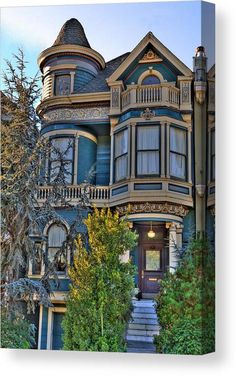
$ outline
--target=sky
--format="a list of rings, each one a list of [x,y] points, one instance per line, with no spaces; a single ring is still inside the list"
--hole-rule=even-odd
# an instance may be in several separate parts
[[[33,76],[38,70],[37,59],[40,52],[53,44],[63,24],[70,18],[77,18],[83,26],[91,47],[97,51],[108,61],[124,53],[132,50],[146,34],[150,31],[168,48],[192,70],[192,58],[197,46],[204,44],[208,55],[208,68],[214,63],[214,26],[212,9],[206,2],[203,9],[200,1],[178,1],[176,2],[150,2],[140,3],[61,5],[55,6],[5,7],[1,8],[1,64],[3,71],[5,67],[4,59],[12,59],[12,54],[17,52],[18,47],[23,47],[28,63],[28,73]],[[200,28],[202,19],[204,27]]]

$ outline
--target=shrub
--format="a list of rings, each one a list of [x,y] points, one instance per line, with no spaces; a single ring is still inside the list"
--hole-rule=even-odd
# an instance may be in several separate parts
[[[156,339],[157,347],[157,351],[163,353],[190,354],[200,354],[214,351],[214,330],[215,332],[214,301],[215,282],[214,277],[214,256],[205,240],[201,240],[197,239],[192,242],[183,256],[175,273],[168,272],[162,282],[160,292],[157,298],[157,309],[161,327],[160,334]]]
[[[35,327],[31,324],[22,316],[12,318],[8,318],[4,312],[2,312],[1,317],[1,348],[27,349],[31,348],[31,344],[35,344]]]
[[[71,286],[67,303],[67,309],[63,323],[64,335],[64,349],[69,350],[92,351],[125,351],[125,345],[124,336],[126,325],[130,315],[132,294],[134,287],[134,267],[129,263],[121,263],[120,256],[127,250],[133,248],[136,242],[137,235],[129,230],[127,222],[120,220],[118,214],[112,214],[110,210],[103,209],[100,211],[95,209],[94,213],[85,221],[87,228],[89,239],[89,251],[84,247],[79,236],[76,245],[76,254],[74,260],[74,265],[70,268],[69,273],[71,280]]]

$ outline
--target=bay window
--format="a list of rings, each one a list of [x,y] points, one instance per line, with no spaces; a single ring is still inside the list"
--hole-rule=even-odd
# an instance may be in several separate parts
[[[50,181],[51,183],[55,182],[63,184],[65,183],[72,184],[73,170],[73,151],[74,147],[73,138],[65,137],[59,137],[51,140],[50,166]]]
[[[170,129],[170,176],[176,178],[183,180],[187,180],[187,134],[185,130],[183,129],[171,126]]]
[[[123,179],[127,178],[128,172],[128,130],[126,129],[124,130],[119,132],[115,134],[115,180],[116,182]]]
[[[160,127],[156,125],[152,126],[138,126],[137,129],[137,175],[160,175]]]

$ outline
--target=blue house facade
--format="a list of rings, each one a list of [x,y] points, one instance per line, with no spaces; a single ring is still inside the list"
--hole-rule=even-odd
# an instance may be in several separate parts
[[[186,66],[150,32],[146,35],[132,51],[106,62],[98,52],[91,48],[81,24],[74,18],[65,23],[53,45],[40,54],[38,62],[42,75],[43,86],[42,99],[37,110],[42,122],[42,134],[63,151],[71,144],[66,156],[68,174],[66,178],[67,187],[64,193],[75,206],[78,201],[83,182],[90,180],[89,201],[97,207],[109,207],[118,211],[121,217],[127,214],[131,232],[134,228],[139,234],[138,246],[124,255],[124,260],[131,259],[137,266],[136,284],[144,298],[154,296],[166,270],[174,271],[178,260],[175,248],[184,249],[193,233],[207,232],[210,241],[214,244],[214,215],[215,161],[214,137],[215,131],[214,88],[215,82],[214,67],[207,72],[207,61],[203,47],[199,47],[194,58],[193,71]],[[69,286],[65,263],[58,266],[59,282],[52,297],[53,307],[39,309],[38,349],[62,349],[61,322],[66,309],[65,299]],[[73,220],[74,212],[61,206],[56,209],[61,215],[62,227],[52,221],[44,229],[45,240],[43,245],[51,258],[62,244]],[[54,158],[47,164],[47,182],[39,189],[38,200],[40,205],[51,191],[52,171],[60,163]],[[37,268],[30,266],[29,274],[31,278],[37,278],[45,272],[41,262]],[[89,175],[95,165],[95,174]]]

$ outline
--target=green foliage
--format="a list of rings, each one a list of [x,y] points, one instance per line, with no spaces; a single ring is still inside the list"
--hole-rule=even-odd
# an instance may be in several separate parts
[[[19,316],[10,319],[4,312],[2,312],[1,319],[1,348],[27,349],[31,348],[32,344],[35,344],[35,329],[34,325],[30,324],[23,316]]]
[[[175,273],[168,272],[162,282],[160,292],[157,298],[157,308],[161,326],[160,334],[156,339],[157,347],[157,351],[163,353],[186,354],[201,354],[214,351],[215,329],[215,301],[214,297],[215,287],[214,264],[214,255],[212,254],[206,241],[197,239],[192,242],[183,256]]]
[[[101,210],[95,209],[85,222],[87,228],[89,240],[89,250],[86,250],[82,243],[80,236],[76,243],[76,254],[74,260],[74,265],[70,268],[69,273],[72,283],[67,304],[67,310],[63,324],[64,334],[64,349],[69,350],[92,351],[125,351],[125,346],[124,335],[127,322],[130,316],[131,308],[131,301],[134,285],[134,267],[129,263],[123,263],[120,259],[124,252],[134,247],[136,243],[137,235],[129,230],[127,222],[123,220],[119,220],[118,214],[114,214],[109,210],[103,209]]]

